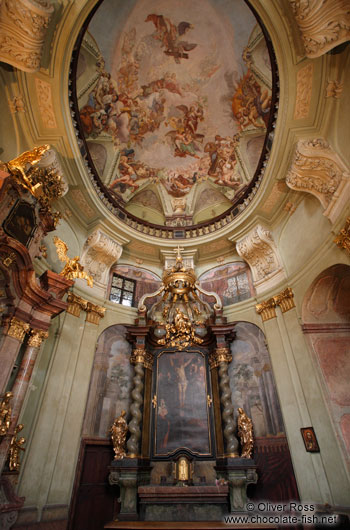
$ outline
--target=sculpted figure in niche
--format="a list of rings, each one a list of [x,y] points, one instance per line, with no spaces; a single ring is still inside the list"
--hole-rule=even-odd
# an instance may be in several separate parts
[[[126,438],[128,430],[127,421],[126,423],[125,417],[126,413],[125,410],[122,410],[120,416],[116,418],[110,430],[115,456],[114,459],[119,460],[123,459],[126,455],[125,447],[126,443]]]
[[[238,418],[238,434],[240,439],[242,452],[241,453],[241,458],[252,458],[253,444],[253,426],[252,421],[246,414],[242,408],[238,408],[239,415]]]

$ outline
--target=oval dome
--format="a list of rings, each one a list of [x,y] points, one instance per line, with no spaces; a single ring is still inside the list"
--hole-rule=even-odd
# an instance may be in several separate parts
[[[120,219],[163,227],[192,226],[212,221],[213,212],[220,212],[214,220],[230,214],[230,220],[241,211],[252,188],[257,185],[273,122],[275,67],[271,63],[272,52],[264,36],[265,32],[248,4],[242,0],[231,2],[220,0],[183,0],[173,3],[163,0],[141,1],[104,0],[86,23],[78,42],[73,71],[73,92],[82,150],[91,168],[91,176],[99,196]],[[216,198],[222,195],[222,204],[217,208],[201,208],[197,201],[203,182]]]

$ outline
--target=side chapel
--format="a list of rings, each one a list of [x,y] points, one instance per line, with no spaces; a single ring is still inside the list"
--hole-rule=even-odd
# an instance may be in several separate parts
[[[76,530],[188,528],[200,530],[226,528],[227,517],[250,516],[244,528],[278,528],[289,518],[289,528],[350,528],[350,150],[350,6],[348,0],[176,0],[3,0],[0,4],[0,100],[2,131],[0,146],[0,529]]]

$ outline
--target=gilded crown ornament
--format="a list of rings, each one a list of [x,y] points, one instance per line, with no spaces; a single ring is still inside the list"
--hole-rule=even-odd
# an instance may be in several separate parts
[[[144,295],[139,302],[139,312],[146,312],[145,299],[162,294],[162,299],[153,305],[147,315],[150,322],[154,323],[154,331],[158,344],[171,347],[175,347],[181,350],[193,344],[201,344],[207,332],[206,323],[213,312],[208,304],[199,298],[199,291],[216,299],[214,310],[222,308],[221,302],[216,293],[210,293],[203,291],[197,282],[197,278],[193,268],[185,266],[179,246],[173,251],[176,253],[175,262],[173,266],[164,270],[162,280],[162,285],[156,292]]]
[[[78,278],[85,279],[90,287],[93,287],[93,278],[84,271],[84,267],[79,263],[80,258],[81,257],[77,256],[72,259],[67,257],[68,247],[59,237],[55,236],[53,240],[56,247],[57,254],[59,258],[65,265],[63,269],[60,273],[65,279],[73,280]]]

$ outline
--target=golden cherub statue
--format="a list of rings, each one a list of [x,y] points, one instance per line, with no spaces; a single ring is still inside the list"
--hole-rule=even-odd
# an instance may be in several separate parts
[[[19,472],[20,468],[20,451],[25,451],[25,447],[22,447],[27,440],[23,437],[17,438],[17,434],[24,428],[23,424],[18,424],[15,429],[14,434],[12,438],[10,443],[9,454],[9,468],[11,471],[15,471]]]
[[[109,431],[111,435],[115,455],[114,459],[119,460],[123,459],[126,455],[125,447],[126,443],[126,438],[128,430],[128,426],[125,417],[126,413],[125,410],[122,410],[120,416],[115,419],[113,424]]]
[[[0,435],[1,437],[6,435],[9,429],[11,420],[11,414],[12,410],[10,405],[10,401],[13,396],[13,392],[6,392],[1,399],[0,404]]]
[[[239,415],[238,418],[238,434],[240,439],[241,445],[242,450],[241,455],[242,458],[252,458],[253,446],[254,441],[253,438],[253,426],[252,421],[247,415],[242,408],[238,408]]]
[[[67,279],[72,280],[78,278],[85,279],[90,287],[93,287],[93,278],[84,271],[84,267],[79,263],[80,256],[77,256],[72,259],[68,258],[67,254],[68,250],[68,246],[59,238],[56,235],[53,239],[59,259],[66,264],[60,274]]]

